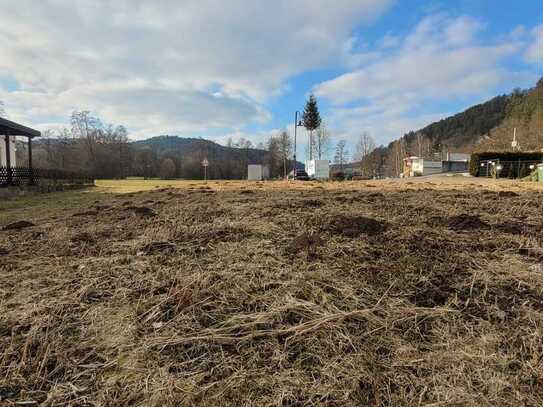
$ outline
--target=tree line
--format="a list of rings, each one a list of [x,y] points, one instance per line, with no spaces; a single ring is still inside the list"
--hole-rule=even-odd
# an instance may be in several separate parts
[[[210,163],[208,176],[213,179],[244,179],[247,175],[247,167],[250,163],[268,165],[272,178],[286,178],[293,167],[292,155],[294,147],[292,138],[286,130],[270,135],[268,139],[255,145],[252,141],[242,137],[238,140],[228,139],[225,146],[203,139],[183,139],[178,137],[162,136],[140,141],[131,141],[125,125],[106,123],[88,111],[74,111],[70,117],[69,126],[42,131],[42,138],[33,140],[33,161],[36,168],[56,169],[85,172],[103,179],[124,178],[128,176],[196,179],[203,178],[202,159],[207,158]],[[319,113],[316,98],[310,95],[303,113],[303,124],[309,133],[308,156],[315,159],[327,159],[332,149],[331,133]],[[376,146],[369,133],[362,133],[352,158],[360,162],[361,169],[369,175],[376,173],[368,158]],[[338,140],[332,160],[343,167],[350,161],[351,157],[345,140]],[[18,142],[18,164],[26,165],[28,156],[26,143]],[[5,116],[4,104],[0,102],[0,116]]]
[[[208,140],[170,136],[161,136],[139,141],[130,141],[126,126],[105,123],[88,111],[74,111],[70,118],[70,125],[59,129],[48,129],[43,132],[41,137],[33,141],[33,163],[36,168],[57,169],[93,174],[96,178],[109,179],[124,178],[130,176],[149,178],[161,177],[167,179],[175,178],[198,179],[203,178],[202,160],[209,160],[208,177],[212,179],[244,179],[247,175],[247,165],[252,164],[263,164],[269,167],[271,176],[275,178],[286,177],[293,167],[292,155],[293,143],[287,131],[271,134],[267,140],[255,146],[250,140],[243,138],[236,141],[229,139],[224,146]],[[27,165],[28,149],[26,142],[19,142],[17,152],[19,165]]]

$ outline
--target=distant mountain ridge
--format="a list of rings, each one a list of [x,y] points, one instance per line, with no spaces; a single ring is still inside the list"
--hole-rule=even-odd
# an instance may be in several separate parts
[[[136,155],[140,154],[149,149],[153,157],[152,161],[159,163],[165,159],[170,159],[175,163],[177,170],[177,177],[194,179],[201,177],[201,162],[205,159],[209,161],[208,176],[215,179],[241,179],[246,177],[247,165],[252,164],[265,164],[268,159],[268,152],[262,149],[227,147],[206,139],[163,135],[132,142]]]
[[[207,139],[165,135],[161,135],[142,140],[133,141],[132,144],[138,148],[142,148],[146,147],[150,148],[159,155],[174,152],[183,155],[190,153],[197,153],[206,155],[210,157],[215,157],[220,158],[225,155],[242,156],[248,160],[250,164],[261,164],[268,153],[268,151],[251,147],[247,148],[228,147]]]
[[[162,135],[132,142],[136,155],[147,149],[155,155],[153,160],[159,162],[170,157],[178,169],[178,178],[197,178],[201,171],[200,164],[205,157],[209,163],[209,174],[211,178],[220,179],[244,179],[247,175],[247,165],[252,164],[269,165],[272,176],[280,176],[282,172],[282,163],[267,150],[250,147],[231,147],[222,145],[210,140],[199,138],[187,138],[176,136],[170,136]],[[287,172],[293,167],[293,160],[288,160],[286,164]],[[299,168],[303,168],[303,163],[298,163]]]

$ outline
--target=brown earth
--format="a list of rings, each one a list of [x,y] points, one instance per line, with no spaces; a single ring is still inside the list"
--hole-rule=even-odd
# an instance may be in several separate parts
[[[0,405],[28,404],[93,406],[260,405],[543,405],[543,278],[541,263],[543,248],[543,203],[540,190],[518,184],[482,185],[468,180],[460,184],[423,182],[401,183],[208,183],[122,194],[106,193],[77,197],[77,205],[44,211],[16,208],[4,211],[3,225],[25,220],[24,227],[0,231]],[[40,200],[55,200],[55,195],[43,195]]]

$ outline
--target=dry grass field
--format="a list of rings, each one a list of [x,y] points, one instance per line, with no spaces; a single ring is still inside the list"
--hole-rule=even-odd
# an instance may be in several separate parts
[[[326,183],[160,182],[138,180],[101,182],[95,189],[29,197],[0,202],[0,312],[0,405],[87,406],[147,406],[208,405],[212,406],[411,405],[440,406],[444,405],[543,406],[543,188],[535,184],[452,178],[435,180]]]

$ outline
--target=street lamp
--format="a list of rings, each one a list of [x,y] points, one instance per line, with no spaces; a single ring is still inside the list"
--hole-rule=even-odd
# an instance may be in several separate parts
[[[299,111],[295,111],[294,132],[294,161],[293,178],[296,179],[297,169],[297,156],[296,152],[297,148],[297,127],[304,127],[303,123],[301,119],[301,115]]]

